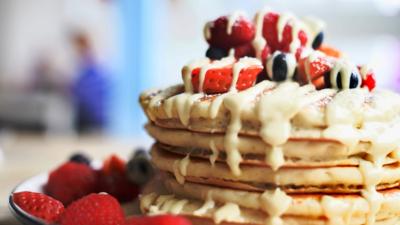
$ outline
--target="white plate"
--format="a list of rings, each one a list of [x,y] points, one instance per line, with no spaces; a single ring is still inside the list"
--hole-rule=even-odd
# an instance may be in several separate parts
[[[9,207],[14,216],[21,222],[26,225],[44,225],[48,224],[46,222],[42,220],[32,216],[24,211],[14,203],[12,197],[13,193],[18,192],[25,191],[38,192],[43,193],[43,187],[46,183],[48,178],[48,173],[43,173],[36,176],[30,178],[21,183],[17,186],[16,186],[12,192],[9,197]]]

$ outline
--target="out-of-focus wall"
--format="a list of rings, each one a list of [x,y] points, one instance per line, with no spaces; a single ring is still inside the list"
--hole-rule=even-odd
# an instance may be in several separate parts
[[[23,85],[31,79],[32,71],[39,59],[44,58],[50,62],[52,69],[59,71],[59,75],[59,79],[69,80],[74,73],[75,65],[75,59],[70,38],[73,32],[80,31],[87,33],[91,40],[97,57],[104,62],[108,61],[114,52],[115,47],[114,12],[111,4],[106,1],[90,0],[81,1],[77,0],[1,0],[0,5],[0,81],[3,85],[8,86],[13,83],[18,86]]]

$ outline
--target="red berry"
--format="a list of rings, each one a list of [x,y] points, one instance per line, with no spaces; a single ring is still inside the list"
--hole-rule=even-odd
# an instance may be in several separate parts
[[[61,218],[61,225],[124,225],[125,223],[124,213],[119,203],[115,198],[110,195],[106,194],[91,194],[74,202],[69,206],[67,208]]]
[[[191,225],[192,223],[187,219],[181,216],[167,215],[158,215],[160,216],[140,217],[131,217],[126,220],[126,224],[124,225]]]
[[[303,58],[299,60],[298,65],[298,72],[297,78],[299,83],[302,84],[306,84],[310,81],[319,89],[323,88],[325,87],[324,80],[324,75],[330,71],[332,67],[333,66],[330,58],[321,56],[310,62],[310,55],[309,57]],[[308,67],[308,72],[307,74],[306,67]]]
[[[214,68],[210,69],[206,72],[204,81],[203,86],[203,92],[210,94],[224,93],[228,91],[231,85],[233,77],[233,70],[232,65],[221,68]],[[248,88],[253,86],[259,73],[262,71],[263,67],[259,65],[253,65],[248,67],[241,70],[236,84],[236,89],[240,91]],[[199,77],[201,69],[197,68],[192,71],[192,84],[195,92],[199,92]]]
[[[52,172],[51,172],[49,176],[47,185],[45,186],[45,190],[47,194],[57,199],[67,205],[73,201],[96,191],[97,177],[96,172],[92,168],[85,164],[72,162],[67,162]]]
[[[19,192],[13,194],[13,200],[16,205],[29,214],[41,219],[49,223],[54,223],[58,220],[60,216],[64,211],[64,205],[59,201],[44,194],[25,191],[26,192]]]
[[[375,88],[376,84],[376,81],[374,72],[372,70],[368,70],[367,72],[366,70],[366,74],[361,74],[362,78],[362,83],[361,87],[366,87],[371,91]],[[362,72],[361,69],[361,67],[359,67],[360,72]]]
[[[246,43],[248,44],[241,45],[234,48],[234,55],[236,59],[238,59],[246,56],[249,57],[255,57],[255,50],[251,43]]]
[[[135,184],[133,182],[129,181],[126,169],[126,164],[124,160],[115,155],[113,155],[104,161],[102,169],[98,172],[98,176],[99,188],[101,192],[106,192],[115,197],[122,202],[130,201],[137,197],[139,193],[139,187]]]
[[[243,16],[239,16],[233,24],[231,33],[229,35],[227,31],[228,21],[228,16],[223,16],[218,18],[214,21],[207,24],[205,29],[209,29],[210,37],[206,37],[207,41],[212,47],[216,47],[221,48],[227,50],[231,48],[251,42],[255,35],[255,28],[252,22]]]
[[[290,52],[290,45],[294,38],[297,38],[300,43],[300,47],[306,46],[308,39],[307,35],[302,29],[298,32],[296,37],[292,36],[292,27],[289,23],[285,25],[281,34],[278,33],[277,24],[279,20],[280,15],[271,11],[270,13],[266,14],[264,18],[263,27],[263,35],[267,42],[269,46],[272,53],[278,50],[285,52]],[[278,40],[280,34],[283,39]],[[296,23],[295,19],[292,20]]]

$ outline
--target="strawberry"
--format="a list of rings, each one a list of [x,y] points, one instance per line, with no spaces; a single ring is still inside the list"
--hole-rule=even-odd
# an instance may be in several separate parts
[[[140,217],[131,217],[127,219],[125,225],[175,225],[191,225],[192,223],[187,219],[181,216],[167,215],[158,215],[160,216]]]
[[[292,27],[289,23],[284,26],[282,33],[282,39],[278,41],[279,33],[278,35],[277,25],[280,15],[271,11],[270,13],[266,14],[264,18],[263,25],[263,35],[267,42],[270,48],[272,53],[278,50],[285,52],[290,52],[290,44],[293,42]],[[298,38],[300,42],[300,47],[306,46],[308,39],[307,34],[302,30],[300,30],[295,38]]]
[[[125,161],[114,154],[104,161],[102,169],[98,173],[98,179],[99,187],[100,191],[109,193],[118,199],[119,201],[124,202],[132,200],[138,196],[140,190],[138,186],[132,182],[128,180],[128,178]]]
[[[44,194],[25,191],[23,192],[14,193],[12,197],[15,204],[23,210],[29,214],[41,219],[49,223],[53,223],[57,221],[62,213],[64,212],[64,205],[59,201]]]
[[[206,28],[206,33],[210,33],[208,38],[206,34],[206,39],[210,46],[215,47],[221,48],[227,50],[231,48],[251,42],[255,35],[255,28],[252,22],[246,18],[242,16],[238,16],[234,22],[232,28],[231,32],[232,33],[228,34],[227,30],[228,22],[228,16],[223,16],[216,19],[215,21],[207,23]]]
[[[361,87],[366,87],[371,91],[375,88],[376,84],[376,81],[374,72],[370,69],[364,71],[361,66],[358,66],[358,68],[360,72],[362,78],[362,82]]]
[[[203,86],[203,92],[208,94],[212,94],[223,93],[229,91],[232,82],[233,76],[233,67],[234,66],[230,65],[222,68],[214,68],[210,69],[206,72],[204,81]],[[262,71],[263,67],[260,65],[253,65],[248,67],[241,70],[236,84],[236,89],[240,91],[246,89],[250,87],[254,84],[259,73]],[[197,68],[192,71],[192,84],[195,92],[199,92],[199,77],[201,68]]]
[[[45,189],[46,193],[62,202],[66,205],[70,204],[71,202],[84,196],[91,193],[95,192],[97,179],[96,172],[92,168],[85,164],[73,162],[67,162],[52,172],[50,174]]]
[[[74,202],[69,206],[67,208],[61,218],[60,223],[62,225],[124,225],[125,223],[124,213],[119,203],[115,198],[110,195],[106,194],[91,194]]]
[[[234,48],[234,55],[236,59],[237,59],[248,56],[249,57],[255,57],[255,50],[251,43],[246,43],[246,44],[238,46]]]
[[[299,60],[298,65],[297,79],[300,83],[301,84],[306,84],[310,81],[319,89],[324,87],[324,75],[330,71],[333,65],[332,64],[331,59],[322,55],[320,56],[314,57],[316,56],[310,56]],[[306,67],[308,67],[308,74],[306,68]],[[314,59],[311,61],[310,57]]]

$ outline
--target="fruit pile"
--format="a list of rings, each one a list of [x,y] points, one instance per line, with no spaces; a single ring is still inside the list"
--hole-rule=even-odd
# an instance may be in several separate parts
[[[204,35],[209,46],[205,55],[211,60],[210,65],[230,57],[236,60],[232,64],[221,67],[207,65],[204,80],[199,79],[199,74],[203,68],[201,66],[192,68],[191,79],[194,92],[203,92],[207,94],[215,94],[227,92],[231,86],[234,63],[244,58],[255,57],[261,62],[260,66],[249,65],[243,68],[236,83],[236,89],[240,91],[248,88],[256,83],[266,79],[281,82],[289,80],[293,80],[303,85],[311,83],[318,89],[328,88],[345,89],[364,87],[370,90],[375,89],[375,80],[373,71],[363,66],[356,66],[345,59],[340,51],[323,44],[324,34],[322,23],[315,19],[307,19],[301,20],[290,14],[282,14],[271,11],[259,11],[252,22],[244,13],[236,12],[228,16],[222,16],[205,24]]]
[[[165,225],[169,224],[190,225],[190,222],[181,217],[167,215],[163,216],[147,217],[132,217],[126,218],[122,209],[120,203],[131,201],[137,198],[141,188],[152,176],[154,171],[148,160],[147,154],[143,151],[136,151],[134,157],[126,163],[124,160],[115,155],[112,155],[104,161],[100,169],[94,169],[88,157],[82,154],[75,154],[66,162],[50,173],[47,183],[44,188],[45,194],[25,191],[12,194],[13,202],[20,208],[29,214],[42,220],[50,224],[56,223],[62,225],[139,225],[143,224],[156,225]]]

